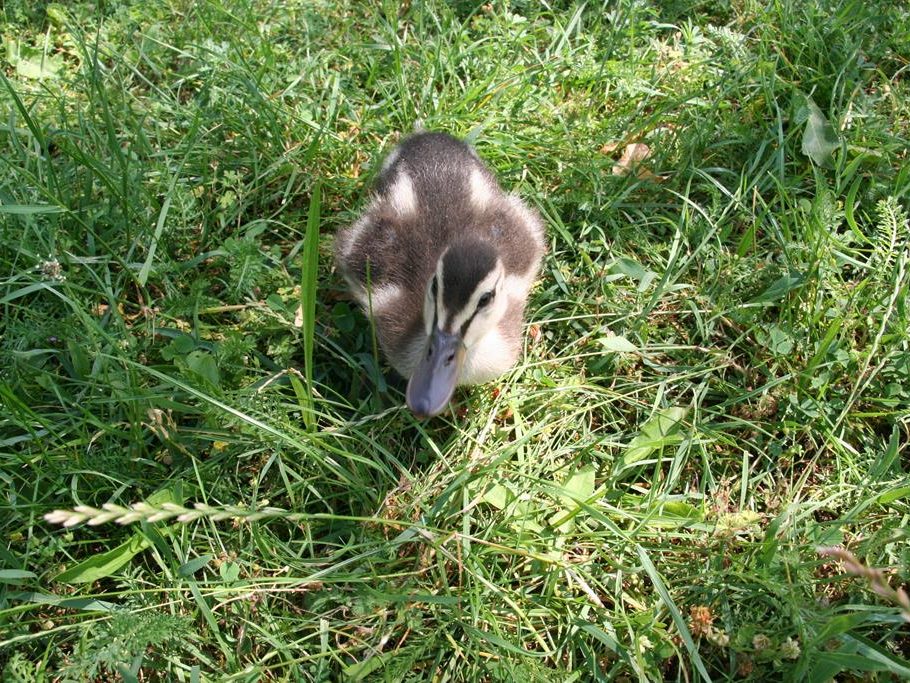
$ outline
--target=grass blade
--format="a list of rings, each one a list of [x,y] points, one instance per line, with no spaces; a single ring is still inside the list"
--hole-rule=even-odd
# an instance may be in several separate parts
[[[670,614],[696,669],[704,681],[712,681],[701,658],[697,647],[694,642],[685,620],[671,597],[663,580],[649,556],[643,547],[638,546],[637,551],[645,571],[653,583],[654,587]]]
[[[300,303],[302,314],[302,331],[304,351],[305,406],[303,412],[304,424],[308,430],[314,430],[316,421],[314,406],[313,373],[313,355],[315,336],[316,297],[317,289],[319,230],[321,211],[321,184],[317,181],[314,185],[311,195],[307,219],[302,258],[302,268],[300,288]]]

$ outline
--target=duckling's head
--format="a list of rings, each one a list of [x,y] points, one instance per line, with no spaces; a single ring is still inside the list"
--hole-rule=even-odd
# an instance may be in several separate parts
[[[503,264],[494,245],[481,239],[471,237],[452,243],[440,257],[426,288],[423,317],[428,340],[417,365],[409,379],[406,396],[409,408],[418,416],[431,416],[440,413],[448,403],[459,380],[465,360],[486,336],[495,330],[507,312],[508,302],[503,290],[506,278]]]

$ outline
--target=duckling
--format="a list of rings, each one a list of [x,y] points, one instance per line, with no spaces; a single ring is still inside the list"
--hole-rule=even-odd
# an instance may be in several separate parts
[[[485,383],[509,370],[520,354],[525,305],[545,251],[543,222],[517,195],[505,193],[471,146],[447,134],[421,131],[402,141],[383,161],[370,203],[359,220],[338,233],[335,246],[336,264],[358,302],[373,320],[380,345],[392,366],[407,380],[406,404],[419,418],[440,414],[452,398],[456,385]]]

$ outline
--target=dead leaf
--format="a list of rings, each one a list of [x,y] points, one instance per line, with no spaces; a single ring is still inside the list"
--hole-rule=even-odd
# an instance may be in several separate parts
[[[663,178],[655,174],[645,167],[643,162],[649,158],[651,153],[650,147],[646,144],[642,143],[631,143],[625,147],[620,159],[612,168],[612,174],[621,176],[634,173],[637,178],[657,182],[663,182]]]
[[[614,175],[626,175],[642,162],[650,156],[650,147],[643,143],[632,143],[627,145],[624,149],[620,159],[613,167],[612,171]]]

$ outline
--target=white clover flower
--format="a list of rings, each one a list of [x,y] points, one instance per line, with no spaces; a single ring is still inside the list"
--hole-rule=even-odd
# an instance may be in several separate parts
[[[36,268],[45,280],[60,282],[65,281],[66,277],[63,273],[63,269],[61,264],[55,257],[49,256],[47,259],[39,263]]]
[[[772,644],[771,639],[767,635],[763,634],[757,634],[753,637],[752,642],[754,649],[759,651],[768,649]]]
[[[780,647],[781,656],[787,659],[798,659],[801,653],[801,650],[798,641],[789,636]]]
[[[722,629],[717,629],[711,628],[707,636],[708,640],[718,647],[726,647],[730,641],[729,635]]]

